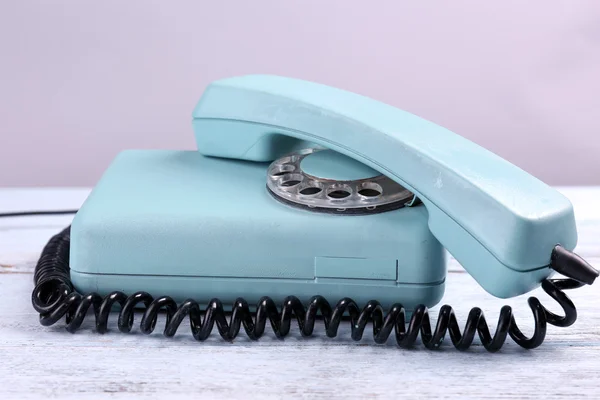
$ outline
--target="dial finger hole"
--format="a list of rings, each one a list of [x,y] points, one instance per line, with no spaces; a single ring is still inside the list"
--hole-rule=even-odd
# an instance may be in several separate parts
[[[284,187],[289,188],[293,187],[301,183],[304,177],[300,174],[287,174],[282,177],[281,181],[280,186]]]
[[[303,187],[299,189],[299,194],[303,196],[314,196],[322,192],[323,188],[321,184],[315,181],[310,181],[304,185],[303,186]]]
[[[362,183],[358,191],[359,195],[366,198],[372,198],[377,197],[382,195],[383,191],[382,187],[378,184],[373,182],[364,182],[366,183]]]
[[[329,198],[338,200],[340,199],[344,199],[348,197],[352,194],[352,192],[351,188],[347,185],[333,185],[327,190],[327,195]]]
[[[320,188],[310,186],[312,187],[307,187],[299,191],[303,195],[315,195],[321,192],[323,190]]]

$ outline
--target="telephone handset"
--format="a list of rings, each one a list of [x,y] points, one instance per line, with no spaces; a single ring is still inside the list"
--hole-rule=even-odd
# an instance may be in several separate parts
[[[454,346],[462,350],[470,346],[476,330],[488,351],[499,350],[508,334],[521,346],[532,349],[543,342],[546,323],[564,327],[576,321],[575,308],[562,291],[593,282],[599,273],[573,253],[577,237],[572,205],[563,195],[496,155],[439,126],[401,110],[355,94],[313,83],[283,77],[256,75],[217,80],[208,87],[193,112],[193,126],[199,151],[125,151],[116,158],[76,215],[72,226],[54,237],[45,248],[36,269],[33,304],[45,326],[67,316],[67,327],[71,332],[80,327],[88,307],[95,307],[98,331],[105,332],[110,309],[120,303],[119,330],[130,331],[135,307],[145,305],[141,331],[153,332],[159,310],[167,310],[166,336],[172,336],[187,315],[196,339],[204,340],[216,322],[222,337],[233,339],[242,325],[251,339],[261,337],[268,319],[278,337],[287,335],[291,318],[296,317],[303,335],[311,335],[317,314],[324,318],[328,336],[335,336],[342,316],[351,315],[353,339],[361,339],[366,322],[373,321],[375,340],[382,344],[395,328],[398,345],[412,346],[419,332],[427,348],[438,348],[448,329]],[[491,337],[480,311],[472,310],[462,336],[449,306],[443,306],[433,332],[426,309],[438,303],[444,293],[446,248],[488,293],[504,299],[525,293],[540,285],[564,308],[565,318],[551,314],[534,298],[530,302],[536,323],[536,333],[529,339],[520,334],[508,307],[502,310],[496,333]],[[573,279],[547,280],[555,270]],[[154,299],[149,292],[170,295]],[[233,312],[228,324],[224,312]],[[403,323],[410,316],[408,331]]]
[[[403,111],[358,95],[317,84],[274,76],[247,76],[215,82],[210,86],[194,111],[194,125],[199,151],[205,155],[257,161],[271,161],[292,150],[312,142],[358,160],[413,192],[425,205],[429,214],[429,229],[444,246],[487,291],[499,297],[512,297],[529,291],[552,272],[549,268],[552,249],[558,244],[571,251],[575,247],[577,238],[573,209],[568,199],[555,190],[494,154],[439,126]],[[284,141],[280,136],[298,139]]]

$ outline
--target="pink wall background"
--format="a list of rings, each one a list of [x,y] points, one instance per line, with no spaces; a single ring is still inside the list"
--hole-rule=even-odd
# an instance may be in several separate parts
[[[600,184],[600,1],[460,1],[444,2],[354,1],[139,1],[15,1],[0,1],[0,186],[50,185],[55,186],[93,185],[114,156],[126,148],[155,148],[194,149],[190,120],[191,112],[206,84],[217,78],[250,73],[272,73],[321,82],[370,96],[430,119],[478,143],[551,184]]]

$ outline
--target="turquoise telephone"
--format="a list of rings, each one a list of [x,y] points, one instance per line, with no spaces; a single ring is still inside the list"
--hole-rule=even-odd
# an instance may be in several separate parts
[[[119,329],[126,332],[132,328],[134,309],[143,305],[142,332],[153,332],[159,311],[167,311],[166,336],[172,336],[188,315],[195,339],[205,340],[216,322],[220,335],[232,340],[243,326],[250,338],[260,338],[268,319],[279,337],[288,334],[291,318],[296,318],[304,335],[311,335],[317,316],[323,318],[328,336],[335,336],[342,317],[350,315],[354,339],[359,340],[368,321],[373,322],[375,341],[382,344],[394,328],[399,346],[412,346],[419,333],[427,348],[439,348],[447,330],[456,348],[467,349],[477,331],[484,346],[491,351],[499,350],[508,335],[525,348],[537,347],[544,339],[547,323],[563,326],[574,323],[576,310],[562,290],[592,283],[598,272],[573,253],[577,236],[572,204],[563,195],[496,155],[439,126],[404,111],[358,95],[315,83],[263,75],[238,77],[216,81],[209,85],[193,112],[193,127],[199,151],[125,151],[114,160],[75,217],[72,226],[53,238],[43,252],[36,271],[33,304],[46,326],[66,316],[68,330],[77,330],[90,306],[95,309],[97,330],[105,332],[110,310],[119,307]],[[438,303],[443,295],[446,270],[446,248],[488,293],[503,299],[526,293],[540,285],[563,306],[565,317],[554,316],[533,298],[529,301],[537,324],[533,338],[526,338],[516,326],[509,307],[503,309],[495,335],[491,335],[480,310],[473,308],[462,335],[450,306],[442,307],[435,330],[430,324],[426,309]],[[556,270],[570,279],[548,280]],[[154,298],[149,293],[170,296]]]

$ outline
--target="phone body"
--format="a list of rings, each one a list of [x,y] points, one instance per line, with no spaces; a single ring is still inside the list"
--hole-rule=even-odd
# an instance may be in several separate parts
[[[181,301],[189,298],[209,300],[216,297],[226,305],[243,296],[253,305],[265,294],[280,302],[291,293],[305,301],[316,294],[338,299],[350,295],[358,301],[377,299],[388,305],[402,297],[409,304],[436,304],[442,296],[446,271],[443,248],[427,227],[426,207],[408,207],[384,213],[348,217],[307,211],[283,204],[272,197],[265,186],[267,168],[264,164],[207,157],[193,151],[140,150],[124,152],[113,162],[77,216],[72,227],[71,278],[77,289],[106,293],[116,289],[131,293],[141,290],[151,293],[167,293]]]
[[[572,251],[577,239],[572,204],[560,193],[492,153],[427,120],[369,98],[319,84],[275,76],[254,75],[215,81],[207,88],[193,112],[193,126],[199,151],[132,150],[121,153],[106,171],[74,219],[71,232],[71,279],[78,290],[106,294],[115,290],[167,294],[180,301],[191,297],[202,303],[218,296],[225,304],[243,296],[251,305],[267,295],[278,301],[292,294],[304,301],[317,294],[333,301],[349,296],[361,303],[375,298],[385,306],[399,302],[409,307],[419,304],[434,306],[443,296],[446,267],[446,250],[452,254],[486,291],[498,297],[511,297],[528,292],[553,273],[549,267],[552,250],[557,243]],[[320,150],[321,160],[311,154],[312,168],[340,184],[382,175],[416,196],[386,212],[360,214],[315,212],[309,208],[295,207],[269,191],[269,184],[284,179],[269,174],[281,159],[307,148]]]

